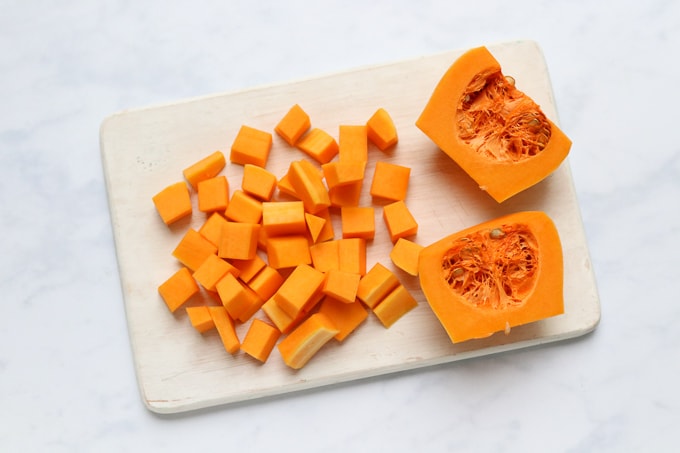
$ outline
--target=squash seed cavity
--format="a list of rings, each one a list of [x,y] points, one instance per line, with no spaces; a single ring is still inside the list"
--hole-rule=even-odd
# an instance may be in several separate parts
[[[455,241],[442,260],[442,276],[453,291],[461,295],[466,302],[475,307],[498,310],[521,306],[526,297],[533,289],[536,283],[538,264],[537,240],[526,225],[512,224],[472,233]]]
[[[459,102],[456,119],[460,139],[469,145],[478,153],[492,160],[502,162],[518,162],[532,157],[540,153],[550,140],[551,126],[547,119],[535,102],[515,87],[515,79],[510,76],[504,76],[500,71],[491,73],[480,73],[471,81]]]

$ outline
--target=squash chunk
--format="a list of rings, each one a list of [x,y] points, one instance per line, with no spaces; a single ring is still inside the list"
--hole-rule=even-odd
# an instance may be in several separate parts
[[[262,202],[241,190],[235,190],[227,208],[225,211],[225,217],[229,220],[236,222],[257,224],[261,222],[262,216]]]
[[[247,260],[256,258],[260,224],[229,222],[223,225],[221,239],[218,252],[218,256],[222,258],[231,259]]]
[[[218,175],[221,170],[225,167],[226,163],[225,157],[221,151],[215,151],[215,152],[196,162],[182,171],[185,178],[190,184],[193,189],[197,190],[199,182],[205,180],[212,178]]]
[[[376,163],[371,185],[370,192],[373,198],[394,201],[405,200],[409,183],[410,175],[410,168],[382,161]]]
[[[185,308],[187,314],[189,318],[191,324],[199,333],[204,333],[216,327],[209,310],[207,306],[191,306]]]
[[[377,262],[362,278],[357,289],[357,298],[370,308],[374,308],[393,290],[400,284],[399,280],[394,273],[381,264]]]
[[[227,208],[229,201],[229,184],[227,178],[224,176],[216,176],[216,177],[200,181],[198,184],[198,209],[203,212],[223,211]]]
[[[236,333],[234,321],[229,316],[226,310],[223,306],[211,306],[208,307],[211,317],[225,349],[225,350],[231,354],[235,354],[240,348],[240,342]]]
[[[275,175],[263,168],[252,164],[245,164],[244,167],[242,182],[241,187],[243,191],[261,201],[268,201],[272,198],[277,186],[277,179]]]
[[[339,146],[338,159],[340,162],[365,163],[368,161],[368,137],[366,125],[339,125],[338,146]]]
[[[251,323],[241,345],[241,350],[261,362],[266,362],[277,342],[281,334],[277,328],[255,317]]]
[[[191,215],[192,211],[192,207],[191,200],[188,188],[184,182],[178,182],[168,186],[152,197],[153,202],[156,208],[158,213],[165,224],[169,225],[184,217]]]
[[[403,238],[399,238],[393,247],[390,253],[390,257],[392,261],[397,267],[411,275],[417,276],[418,272],[419,257],[420,251],[425,247]]]
[[[303,134],[309,130],[311,126],[311,121],[309,116],[298,104],[294,104],[275,127],[275,132],[285,140],[290,146],[294,146]]]
[[[379,108],[369,119],[366,124],[368,137],[381,151],[385,151],[389,148],[395,145],[398,141],[398,134],[394,123],[388,112],[383,108]]]
[[[159,293],[169,309],[173,313],[193,296],[199,292],[199,288],[191,273],[188,268],[182,267],[158,287]]]
[[[265,266],[259,273],[248,282],[248,286],[263,300],[267,300],[272,297],[283,283],[285,279],[276,269],[270,266]]]
[[[338,154],[338,145],[335,139],[322,129],[314,128],[296,142],[296,146],[305,153],[321,164],[329,162]]]
[[[215,291],[215,284],[228,273],[237,276],[239,272],[232,264],[216,255],[210,254],[196,270],[193,274],[193,278],[207,290],[210,291]]]
[[[345,303],[351,303],[355,301],[358,287],[361,277],[359,274],[341,271],[342,270],[329,270],[326,275],[326,279],[323,288],[323,293]]]
[[[285,363],[290,367],[294,369],[300,369],[329,341],[340,331],[321,313],[315,313],[308,318],[297,327],[280,342],[278,346],[279,351]]]
[[[216,247],[218,247],[221,239],[223,225],[229,221],[220,214],[218,213],[211,213],[199,228],[198,232],[207,240]]]
[[[403,285],[399,284],[396,288],[385,297],[373,310],[374,313],[385,327],[389,328],[405,314],[417,306],[417,301]]]
[[[194,229],[190,228],[185,234],[171,254],[190,270],[194,271],[207,259],[209,255],[216,253],[217,248]]]
[[[265,168],[272,145],[272,135],[268,132],[244,125],[240,129],[231,147],[230,162],[243,165],[248,164],[256,165]]]
[[[264,229],[269,237],[293,234],[302,234],[306,232],[306,225],[304,205],[301,201],[280,201],[276,202],[266,202],[262,203],[262,225]]]
[[[383,209],[383,219],[388,230],[391,241],[394,243],[400,238],[405,238],[417,234],[418,228],[418,224],[406,205],[404,201],[397,201],[384,206]]]
[[[301,161],[295,161],[290,164],[288,175],[291,184],[296,194],[303,202],[306,211],[310,213],[315,214],[331,205],[327,189],[323,182],[320,172],[315,171],[309,162]]]
[[[308,239],[304,236],[300,235],[292,236],[281,236],[269,238],[267,242],[267,255],[270,266],[276,269],[282,269],[294,267],[303,264],[311,264],[311,258]]]
[[[343,238],[362,238],[368,240],[373,239],[375,235],[375,211],[373,207],[346,206],[341,208],[341,214],[342,234]]]
[[[338,254],[339,270],[362,275],[366,274],[366,240],[362,238],[346,238],[338,240]]]
[[[331,297],[326,297],[322,301],[318,312],[326,316],[339,331],[334,338],[341,342],[361,324],[368,316],[368,312],[362,303],[358,301],[347,303],[337,300]]]
[[[296,267],[279,289],[276,294],[276,299],[281,308],[292,318],[297,317],[300,313],[308,304],[312,300],[320,294],[325,278],[324,274],[310,266],[305,264],[301,264]]]

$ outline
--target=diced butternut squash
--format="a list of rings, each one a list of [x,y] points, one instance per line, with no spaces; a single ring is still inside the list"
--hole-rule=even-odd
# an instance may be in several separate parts
[[[262,214],[262,202],[254,197],[250,196],[241,190],[235,190],[232,196],[228,206],[225,212],[225,217],[229,220],[236,222],[257,224],[261,222]]]
[[[240,260],[238,259],[230,259],[231,264],[239,270],[238,276],[243,282],[248,283],[262,270],[266,267],[267,263],[257,254],[251,259]]]
[[[270,299],[276,292],[285,280],[282,274],[272,266],[265,266],[259,273],[248,282],[248,285],[261,299],[266,300]]]
[[[366,162],[360,161],[333,161],[322,165],[322,169],[325,180],[329,190],[336,187],[359,183],[363,181],[365,174]]]
[[[327,272],[323,288],[323,293],[345,303],[353,303],[356,299],[357,291],[361,277],[359,274],[332,269]]]
[[[249,126],[242,125],[231,147],[230,162],[243,165],[248,164],[256,165],[265,168],[272,145],[272,135],[268,132],[257,129]]]
[[[296,267],[281,286],[275,295],[278,305],[292,318],[296,318],[307,304],[320,293],[325,277],[323,273],[306,264],[301,264]]]
[[[240,349],[240,342],[236,333],[234,321],[232,320],[223,306],[209,306],[208,308],[215,327],[226,351],[233,355]]]
[[[339,263],[339,242],[335,240],[319,242],[310,246],[309,248],[312,261],[313,267],[319,271],[325,273],[333,269],[337,270],[340,268]]]
[[[401,237],[397,239],[390,253],[390,257],[392,261],[397,267],[411,275],[416,276],[418,275],[419,256],[420,252],[424,247],[421,245]]]
[[[326,219],[317,215],[305,213],[305,222],[312,244],[318,241],[324,228],[326,223]]]
[[[394,244],[400,238],[406,238],[417,234],[418,228],[418,224],[406,205],[404,201],[397,201],[384,206],[383,209],[383,219],[388,231],[391,240]]]
[[[212,243],[205,238],[193,228],[189,228],[172,253],[173,256],[192,271],[195,271],[205,260],[210,255],[216,253],[217,249]]]
[[[384,326],[384,327],[389,328],[405,314],[417,306],[417,301],[403,285],[399,284],[396,288],[385,297],[377,306],[373,308],[373,312]]]
[[[203,212],[225,211],[229,202],[229,186],[228,179],[223,175],[200,181],[199,181],[197,190],[198,192],[198,209]]]
[[[241,323],[245,323],[249,320],[259,311],[261,307],[264,303],[264,299],[260,298],[258,294],[248,286],[244,284],[239,281],[244,287],[246,300],[245,299],[244,308],[236,320]]]
[[[330,212],[331,211],[327,208],[321,210],[314,214],[324,219],[325,223],[316,241],[317,242],[329,241],[334,239],[335,235],[333,224]]]
[[[323,130],[318,128],[313,128],[296,142],[296,147],[321,164],[329,162],[338,154],[338,145],[336,141],[333,137]]]
[[[311,127],[311,121],[309,116],[298,104],[294,104],[275,127],[275,132],[285,140],[290,146],[294,146],[297,142]]]
[[[197,190],[199,182],[205,180],[212,178],[218,175],[223,168],[225,167],[226,163],[225,157],[221,151],[215,151],[215,152],[196,162],[183,170],[183,175],[194,190]]]
[[[341,208],[342,238],[362,238],[368,240],[373,239],[375,235],[375,212],[373,207],[346,206]]]
[[[261,308],[268,318],[282,333],[286,334],[302,321],[306,315],[306,313],[302,312],[296,317],[292,317],[283,310],[278,303],[275,296],[273,296],[264,303]]]
[[[294,369],[300,369],[329,341],[339,332],[328,318],[324,315],[319,313],[314,313],[297,327],[278,344],[278,348],[284,362],[290,367]]]
[[[366,240],[362,238],[347,238],[338,240],[339,270],[358,274],[363,276],[366,272]]]
[[[207,306],[200,305],[202,306],[190,306],[185,308],[187,314],[189,318],[191,324],[199,333],[204,333],[216,327],[209,310]]]
[[[364,306],[360,301],[355,301],[351,303],[346,303],[330,297],[325,297],[321,303],[318,312],[326,316],[339,331],[334,338],[341,342],[360,325],[368,316],[368,312]]]
[[[218,281],[223,278],[225,274],[230,273],[233,275],[237,276],[239,272],[232,264],[214,254],[210,254],[196,270],[193,274],[193,278],[208,291],[214,291],[216,290],[215,286]]]
[[[277,181],[277,186],[279,193],[299,200],[300,198],[292,184],[288,173],[287,173]]]
[[[254,318],[248,329],[241,345],[241,350],[261,362],[266,362],[276,344],[281,334],[277,328],[258,318]]]
[[[268,236],[297,235],[306,233],[307,227],[304,206],[302,201],[279,201],[275,202],[262,202],[262,225]]]
[[[409,183],[411,168],[382,161],[376,163],[370,189],[370,193],[373,198],[392,201],[405,200]]]
[[[378,305],[384,298],[400,284],[399,280],[394,273],[381,264],[377,262],[362,278],[357,289],[357,298],[363,302],[368,307],[372,309]]]
[[[231,259],[246,260],[253,259],[257,253],[258,238],[260,225],[258,224],[233,222],[228,222],[223,225],[221,239],[218,251],[218,256],[222,258]]]
[[[216,247],[218,247],[221,239],[223,225],[229,221],[219,213],[211,213],[201,226],[198,231],[203,237]]]
[[[339,125],[338,145],[339,147],[338,160],[341,162],[368,162],[368,138],[366,125]]]
[[[295,161],[290,164],[288,175],[291,184],[295,192],[303,203],[306,211],[313,214],[317,213],[331,205],[327,189],[324,183],[320,172],[315,171],[309,162],[301,161]]]
[[[152,200],[158,213],[165,224],[169,225],[184,217],[191,215],[192,211],[192,204],[188,188],[184,182],[178,182],[168,186],[152,197]]]
[[[358,206],[360,202],[361,195],[363,187],[363,180],[355,183],[338,186],[332,188],[328,190],[331,206],[335,207]]]
[[[275,175],[262,167],[251,164],[245,164],[244,167],[241,187],[243,191],[261,201],[268,201],[272,199],[277,186],[277,179]]]
[[[221,280],[217,282],[216,287],[217,292],[222,303],[231,318],[235,320],[240,318],[245,311],[250,307],[251,303],[250,296],[247,292],[245,285],[240,282],[231,274],[226,274]]]
[[[292,235],[290,236],[280,236],[268,238],[267,245],[267,256],[269,265],[276,269],[292,268],[301,264],[311,264],[311,258],[308,239],[303,235]]]
[[[381,151],[385,151],[396,144],[398,141],[398,136],[396,127],[389,113],[383,108],[379,108],[369,119],[366,124],[368,137]]]
[[[189,269],[185,267],[182,267],[178,270],[158,287],[158,291],[168,308],[173,313],[193,296],[199,292],[199,288]]]

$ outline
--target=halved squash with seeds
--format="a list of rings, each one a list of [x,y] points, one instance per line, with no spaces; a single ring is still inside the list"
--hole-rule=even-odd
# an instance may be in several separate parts
[[[483,338],[499,331],[508,331],[512,327],[558,315],[564,313],[563,294],[563,258],[560,238],[553,222],[543,211],[524,211],[497,218],[466,229],[446,237],[424,248],[420,253],[419,270],[420,285],[431,308],[454,343],[477,338]]]
[[[503,75],[500,64],[485,47],[478,47],[468,51],[453,63],[438,84],[416,124],[429,138],[449,156],[492,197],[500,203],[544,179],[555,170],[566,157],[571,147],[571,140],[548,118],[531,98],[515,87],[514,78]]]

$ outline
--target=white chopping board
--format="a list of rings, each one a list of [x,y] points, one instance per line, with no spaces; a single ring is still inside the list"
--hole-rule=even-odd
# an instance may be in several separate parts
[[[101,126],[101,149],[129,332],[141,395],[149,410],[161,413],[180,412],[339,383],[576,337],[592,331],[600,320],[600,304],[568,160],[545,181],[499,205],[480,188],[414,125],[440,78],[462,50],[292,82],[180,101],[169,104],[120,112],[107,118]],[[309,114],[314,125],[336,137],[339,124],[362,124],[381,106],[391,114],[399,132],[399,143],[389,154],[370,147],[366,181],[370,181],[376,160],[383,160],[412,168],[406,203],[420,225],[415,242],[426,245],[446,235],[488,219],[519,210],[543,210],[554,219],[563,243],[565,271],[565,314],[483,339],[452,345],[421,293],[417,279],[394,268],[388,256],[392,245],[382,224],[380,205],[376,205],[376,237],[368,246],[367,269],[378,261],[395,271],[420,304],[388,330],[372,315],[341,344],[329,342],[303,369],[296,371],[286,367],[275,349],[265,365],[242,353],[228,355],[215,331],[201,335],[192,328],[184,312],[170,313],[156,290],[179,266],[170,254],[188,227],[199,228],[206,216],[195,209],[192,217],[166,228],[152,205],[151,196],[170,183],[182,180],[181,170],[217,149],[228,157],[230,146],[242,124],[272,132],[275,125],[294,103],[300,104]],[[554,122],[558,120],[548,73],[540,47],[530,40],[488,45],[507,75],[514,76],[518,88],[531,96]],[[281,177],[292,160],[307,157],[274,134],[274,143],[266,168]],[[228,177],[232,191],[240,186],[243,167],[229,163],[222,173]],[[365,183],[360,205],[373,205]],[[241,340],[248,324],[237,327]],[[583,151],[579,143],[574,143],[571,153]],[[339,221],[335,225],[336,238],[340,235]]]

